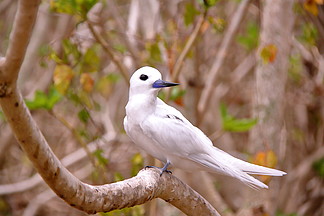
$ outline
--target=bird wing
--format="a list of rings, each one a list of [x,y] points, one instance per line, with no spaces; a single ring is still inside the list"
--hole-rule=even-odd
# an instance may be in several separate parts
[[[212,142],[206,137],[204,133],[197,128],[192,125],[181,113],[173,107],[169,106],[159,99],[158,98],[158,103],[154,114],[148,116],[141,124],[142,129],[146,136],[150,137],[151,139],[160,144],[162,148],[164,148],[166,152],[177,154],[182,157],[187,157],[192,154],[196,152],[204,153],[206,149],[205,146],[212,146]]]

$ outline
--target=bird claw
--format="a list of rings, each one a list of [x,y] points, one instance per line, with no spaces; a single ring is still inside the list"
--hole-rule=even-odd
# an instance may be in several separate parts
[[[163,172],[168,172],[166,173],[172,174],[172,171],[168,170],[167,171],[167,166],[162,167],[162,168],[154,166],[145,166],[145,170],[147,168],[156,168],[160,170],[160,176],[162,176]]]

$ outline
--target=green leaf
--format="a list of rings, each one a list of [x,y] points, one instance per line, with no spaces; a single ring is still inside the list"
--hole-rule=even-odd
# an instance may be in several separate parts
[[[114,84],[120,79],[120,75],[112,73],[109,74],[105,76],[100,78],[97,82],[95,87],[96,89],[103,97],[108,98],[109,98],[110,94],[112,93]]]
[[[143,216],[145,211],[143,205],[139,205],[129,208],[125,208],[118,210],[114,210],[110,212],[103,213],[103,212],[98,213],[99,215],[100,216]]]
[[[298,216],[297,213],[284,213],[280,211],[279,211],[277,212],[276,212],[275,216]]]
[[[81,109],[83,110],[79,111],[78,116],[81,121],[85,123],[87,123],[90,117],[90,116],[89,112],[85,109]]]
[[[127,50],[128,49],[124,46],[126,45],[120,44],[114,44],[112,45],[114,49],[123,54],[125,54]]]
[[[186,91],[182,89],[178,86],[176,86],[172,88],[171,91],[170,100],[174,101],[180,98],[184,95],[185,95]]]
[[[185,9],[184,18],[184,22],[186,26],[188,26],[193,23],[196,16],[197,15],[199,14],[199,11],[197,10],[196,9],[192,3],[187,3]]]
[[[154,42],[156,43],[150,43],[146,45],[146,47],[149,52],[150,57],[149,58],[150,61],[160,62],[162,61],[161,52],[159,47],[158,42]]]
[[[296,83],[301,83],[302,79],[302,75],[303,67],[302,59],[300,55],[301,54],[294,54],[289,57],[289,65],[288,74],[291,79]]]
[[[72,56],[75,62],[69,63],[72,64],[72,65],[78,63],[81,56],[82,55],[78,48],[78,46],[70,41],[69,39],[64,39],[62,42],[63,49],[64,51],[64,55],[63,60],[68,63],[71,62],[71,58],[70,57]]]
[[[62,99],[62,95],[53,87],[52,86],[49,90],[48,94],[45,94],[44,92],[37,90],[35,93],[35,95],[33,100],[27,100],[25,101],[27,106],[30,110],[41,109],[51,110],[54,106],[57,103]]]
[[[0,111],[0,121],[5,121],[5,119],[4,115],[2,111]]]
[[[254,49],[258,46],[259,32],[259,26],[254,22],[249,22],[247,25],[245,33],[238,36],[236,40],[240,44],[244,47],[249,51],[253,50]]]
[[[51,0],[50,2],[50,6],[52,10],[58,13],[64,13],[68,14],[75,15],[81,19],[81,21],[85,20],[88,12],[98,1],[99,0]]]
[[[80,71],[83,72],[89,72],[89,73],[93,72],[97,72],[100,64],[100,59],[98,55],[97,47],[93,46],[94,47],[88,48],[86,52],[82,58],[80,62],[81,66],[81,67]]]
[[[209,8],[210,7],[214,6],[219,0],[203,0],[205,7]]]
[[[220,105],[220,110],[222,122],[222,127],[224,131],[237,132],[245,132],[249,130],[254,126],[257,124],[257,119],[246,119],[248,118],[241,119],[237,119],[229,114],[228,113],[226,106],[223,104]]]
[[[108,163],[108,159],[103,156],[103,150],[101,149],[97,149],[97,150],[93,152],[93,154],[97,159],[100,165],[107,165]]]
[[[225,19],[217,17],[216,18],[212,16],[208,16],[207,20],[212,26],[214,31],[215,29],[215,32],[220,33],[221,33],[225,30],[227,23]]]
[[[316,45],[316,42],[318,38],[318,32],[314,24],[310,23],[306,23],[302,25],[302,33],[300,37],[299,38],[300,41],[307,45],[312,46]]]
[[[115,172],[114,175],[114,181],[116,182],[121,181],[125,179],[121,173],[119,172]]]
[[[324,178],[324,157],[322,157],[322,158],[318,160],[313,163],[313,168],[316,172],[321,178]]]

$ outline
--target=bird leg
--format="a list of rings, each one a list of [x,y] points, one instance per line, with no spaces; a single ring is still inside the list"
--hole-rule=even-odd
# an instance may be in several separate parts
[[[167,172],[167,173],[171,174],[173,173],[169,170],[167,170],[167,169],[170,164],[170,163],[168,160],[166,164],[165,162],[165,164],[162,168],[154,166],[147,166],[144,168],[156,168],[160,170],[161,172],[160,171],[160,176],[162,176],[163,172]]]

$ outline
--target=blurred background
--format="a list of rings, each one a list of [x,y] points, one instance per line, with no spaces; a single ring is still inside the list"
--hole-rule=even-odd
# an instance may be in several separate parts
[[[122,180],[133,176],[146,165],[162,165],[140,150],[129,140],[123,128],[124,108],[128,99],[128,88],[130,75],[139,67],[149,65],[160,70],[165,80],[179,82],[180,86],[161,92],[159,97],[178,109],[195,125],[202,129],[215,145],[235,156],[250,162],[286,171],[288,175],[281,177],[257,177],[270,186],[270,190],[254,190],[230,177],[200,172],[187,173],[173,168],[173,173],[200,193],[224,216],[269,216],[324,216],[324,55],[324,11],[323,0],[267,0],[263,1],[235,0],[152,0],[148,1],[140,0],[42,0],[36,24],[19,77],[19,85],[28,107],[54,152],[71,172],[83,181],[92,184],[104,184]],[[6,216],[67,215],[77,216],[86,214],[69,206],[54,194],[40,178],[16,141],[0,109],[0,215]],[[183,215],[180,211],[162,200],[153,200],[144,205],[112,212],[96,214],[101,216],[140,215],[174,216]],[[7,48],[18,1],[0,0],[0,55],[4,56]]]

